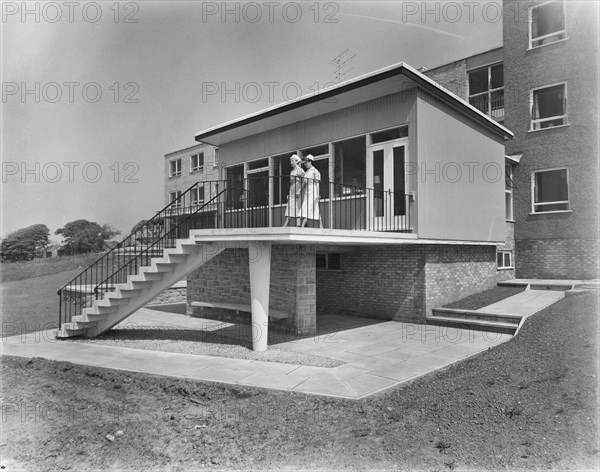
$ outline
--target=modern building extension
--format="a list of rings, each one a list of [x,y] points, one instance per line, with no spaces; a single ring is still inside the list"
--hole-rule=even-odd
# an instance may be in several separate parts
[[[333,311],[387,319],[424,323],[434,307],[494,286],[499,279],[514,277],[512,270],[497,272],[497,245],[505,243],[505,141],[513,136],[508,129],[403,62],[340,84],[334,89],[304,97],[210,129],[196,135],[197,142],[218,148],[219,179],[198,181],[178,195],[141,230],[63,291],[61,335],[100,333],[111,328],[174,281],[187,276],[189,313],[211,309],[251,313],[252,326],[255,349],[266,349],[269,317],[279,328],[295,334],[315,334],[318,311]],[[303,182],[302,187],[317,185],[319,218],[311,219],[306,227],[284,226],[290,183],[290,155],[313,156],[321,181]],[[201,149],[192,148],[166,158],[167,169],[174,180],[200,166],[197,156]]]

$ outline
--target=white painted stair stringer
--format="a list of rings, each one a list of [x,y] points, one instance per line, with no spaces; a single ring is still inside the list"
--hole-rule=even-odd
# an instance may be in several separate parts
[[[226,246],[216,243],[196,243],[191,234],[189,239],[177,240],[176,247],[165,249],[162,257],[151,259],[151,265],[140,267],[137,274],[128,276],[127,283],[116,284],[115,291],[105,293],[102,299],[93,301],[92,306],[83,309],[81,315],[73,317],[71,323],[64,323],[56,337],[63,338],[83,334],[89,337],[94,337],[110,329],[127,318],[162,292],[223,251]]]

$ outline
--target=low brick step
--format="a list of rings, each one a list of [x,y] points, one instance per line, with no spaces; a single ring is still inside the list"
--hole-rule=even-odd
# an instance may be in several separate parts
[[[461,319],[474,320],[478,320],[513,324],[517,327],[523,317],[516,315],[489,313],[474,310],[458,309],[450,308],[437,308],[432,310],[433,317],[440,317]]]
[[[231,310],[236,311],[236,313],[245,312],[251,313],[251,305],[237,304],[226,303],[212,302],[191,302],[192,307],[207,308],[213,308]],[[289,315],[285,312],[269,308],[269,318],[276,319],[287,319]]]
[[[489,321],[479,320],[473,320],[438,316],[426,318],[426,324],[430,325],[450,327],[478,331],[494,332],[504,334],[514,334],[518,328],[518,324]]]

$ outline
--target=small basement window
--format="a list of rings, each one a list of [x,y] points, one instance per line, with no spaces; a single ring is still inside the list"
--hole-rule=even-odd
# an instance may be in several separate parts
[[[502,250],[497,252],[497,269],[513,269],[513,259],[511,250]]]
[[[316,268],[324,270],[341,270],[341,253],[316,253]]]

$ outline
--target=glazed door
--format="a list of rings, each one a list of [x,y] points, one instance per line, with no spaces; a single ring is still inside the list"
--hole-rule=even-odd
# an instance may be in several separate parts
[[[370,222],[370,229],[377,231],[399,231],[406,227],[406,203],[405,162],[407,154],[407,143],[392,142],[374,145],[369,147],[367,158],[367,185],[369,189],[368,215]]]

